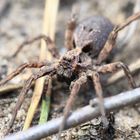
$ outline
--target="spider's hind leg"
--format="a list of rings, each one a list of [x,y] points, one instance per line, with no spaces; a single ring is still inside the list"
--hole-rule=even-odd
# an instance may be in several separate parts
[[[58,58],[59,58],[60,55],[59,54],[58,50],[56,48],[54,43],[51,39],[51,38],[45,35],[39,35],[31,39],[25,40],[22,44],[18,46],[16,51],[14,52],[10,58],[16,57],[21,50],[25,45],[28,45],[34,43],[36,41],[43,39],[47,45],[48,50],[49,50],[53,57]]]
[[[140,17],[140,12],[137,13],[129,17],[126,21],[119,25],[116,25],[113,30],[110,34],[107,41],[106,42],[106,43],[100,53],[97,59],[97,64],[101,64],[102,62],[106,60],[112,50],[115,46],[116,42],[116,39],[118,35],[118,33],[130,24],[136,20],[138,20]]]
[[[112,73],[117,71],[121,69],[123,69],[124,72],[127,78],[129,85],[130,83],[131,88],[136,88],[136,84],[134,80],[128,67],[128,66],[121,62],[115,62],[113,63],[112,63],[100,66],[98,69],[98,72],[101,73],[105,74],[108,73]]]

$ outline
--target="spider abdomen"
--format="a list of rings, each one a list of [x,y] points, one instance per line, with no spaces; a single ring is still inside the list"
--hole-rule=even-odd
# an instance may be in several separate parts
[[[105,44],[111,31],[113,30],[114,26],[108,19],[102,16],[92,16],[82,21],[76,28],[74,32],[74,43],[75,47],[79,47],[83,49],[84,53],[85,52],[91,53],[90,54],[92,58],[97,56]]]

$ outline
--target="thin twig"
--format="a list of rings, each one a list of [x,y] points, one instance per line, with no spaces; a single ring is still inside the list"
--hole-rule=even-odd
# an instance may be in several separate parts
[[[50,121],[43,125],[39,125],[29,129],[27,131],[19,132],[10,136],[5,137],[3,140],[36,140],[49,136],[58,132],[60,126],[62,121],[62,117],[60,118],[54,119]],[[110,111],[122,109],[122,107],[128,106],[129,105],[133,105],[140,102],[140,88],[138,88],[133,90],[121,93],[112,97],[106,98],[104,100],[104,105],[107,112],[111,112]],[[100,115],[100,111],[98,107],[92,107],[89,105],[88,105],[72,113],[68,119],[67,120],[67,121],[65,129],[67,129],[73,127],[91,120],[94,118],[99,116]],[[95,101],[99,100],[97,98],[93,100]]]

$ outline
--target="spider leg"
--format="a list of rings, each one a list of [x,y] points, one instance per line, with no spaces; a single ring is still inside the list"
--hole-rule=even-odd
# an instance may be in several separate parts
[[[100,102],[98,102],[101,113],[101,116],[103,124],[104,127],[107,128],[109,123],[108,124],[108,120],[107,120],[104,106],[103,94],[102,87],[100,82],[100,78],[98,73],[97,72],[93,72],[92,78],[94,85],[97,97],[98,97],[99,101]]]
[[[25,45],[28,45],[33,43],[34,42],[42,39],[46,42],[48,49],[51,53],[53,57],[58,58],[59,58],[59,54],[57,49],[56,48],[54,43],[51,39],[51,38],[45,35],[40,35],[36,37],[25,41],[20,45],[18,47],[14,54],[11,56],[11,58],[14,57],[18,56],[17,55]]]
[[[15,118],[17,114],[17,112],[21,106],[25,97],[26,92],[27,93],[31,86],[32,82],[43,76],[47,75],[51,75],[50,76],[54,74],[55,72],[55,66],[51,66],[49,67],[45,67],[41,69],[40,70],[38,73],[31,75],[29,79],[26,81],[24,86],[22,90],[21,91],[20,96],[19,94],[18,100],[14,109],[12,113],[12,117],[9,124],[9,128],[6,133],[10,133],[9,132],[14,122]]]
[[[131,87],[131,88],[135,88],[136,86],[136,84],[134,80],[128,67],[126,66],[128,65],[126,65],[121,62],[116,62],[108,64],[101,66],[100,65],[97,71],[100,73],[104,73],[102,74],[116,72],[117,70],[122,69],[123,69],[124,72],[126,76]]]
[[[26,68],[41,68],[43,66],[47,65],[47,62],[45,61],[41,61],[43,62],[33,62],[25,63],[21,65],[14,71],[5,78],[4,79],[0,81],[0,86],[4,85],[6,83],[19,74]]]
[[[78,93],[80,89],[81,86],[85,83],[86,83],[87,79],[87,77],[85,74],[81,76],[80,75],[79,79],[78,79],[74,82],[72,83],[72,87],[70,95],[67,102],[64,110],[64,114],[61,126],[60,125],[58,136],[58,140],[60,139],[60,135],[66,124],[66,121],[68,117],[71,110],[72,105],[75,100],[76,97],[75,97]]]
[[[108,56],[112,50],[115,46],[117,36],[119,31],[120,31],[126,27],[131,23],[139,18],[140,18],[140,12],[137,13],[131,16],[123,23],[114,27],[113,31],[111,32],[105,45],[101,51],[97,59],[97,64],[101,64],[101,62],[103,62]]]
[[[65,47],[66,47],[68,51],[73,49],[74,45],[73,47],[73,33],[76,27],[77,23],[77,13],[72,11],[71,18],[68,20],[65,33]]]

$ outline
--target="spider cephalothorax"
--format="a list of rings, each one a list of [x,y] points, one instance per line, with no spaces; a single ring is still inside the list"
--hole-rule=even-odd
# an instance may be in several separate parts
[[[82,72],[86,72],[87,69],[92,67],[93,64],[91,63],[93,62],[90,56],[88,56],[88,53],[83,52],[81,48],[76,48],[72,50],[67,52],[60,60],[59,64],[57,68],[57,77],[59,81],[65,82],[69,84],[74,80],[78,78],[78,75]]]
[[[73,49],[75,50],[68,51],[60,60],[57,70],[57,76],[59,81],[64,81],[68,83],[69,83],[77,77],[77,74],[76,63],[80,62],[79,61],[79,55],[81,52],[79,48],[79,50],[77,49]]]

